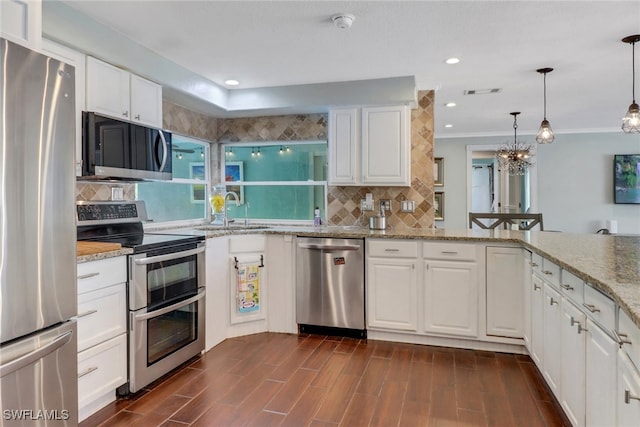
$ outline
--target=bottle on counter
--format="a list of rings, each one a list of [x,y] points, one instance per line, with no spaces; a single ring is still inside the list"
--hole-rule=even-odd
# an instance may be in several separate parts
[[[316,206],[314,212],[314,226],[318,226],[322,225],[322,221],[320,215],[320,211],[319,207]]]

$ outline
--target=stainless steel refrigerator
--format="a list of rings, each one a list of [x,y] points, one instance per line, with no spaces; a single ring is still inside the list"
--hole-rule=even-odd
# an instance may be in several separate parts
[[[74,145],[74,67],[0,38],[0,238],[0,290],[0,426],[77,426],[77,345],[75,316],[77,309],[76,284],[76,255]]]

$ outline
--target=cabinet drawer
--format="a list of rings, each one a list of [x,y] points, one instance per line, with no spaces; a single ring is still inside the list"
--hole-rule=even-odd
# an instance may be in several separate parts
[[[126,282],[126,257],[122,256],[77,264],[77,290],[78,294],[93,291],[104,287]]]
[[[472,261],[476,260],[477,254],[477,248],[475,244],[445,243],[439,243],[429,242],[427,243],[423,243],[423,257],[429,259],[453,260],[460,261]]]
[[[537,273],[541,274],[543,257],[540,255],[536,253],[532,253],[531,255],[531,259],[530,263],[532,271],[532,273]]]
[[[127,361],[126,356],[127,352],[126,333],[108,341],[78,353],[78,385],[79,407],[81,413],[84,408],[103,395],[111,392],[115,395],[115,389],[127,382]]]
[[[619,312],[619,318],[618,329],[616,330],[620,344],[622,344],[622,348],[629,356],[636,367],[640,368],[640,330],[626,313],[620,307]]]
[[[562,270],[561,275],[561,280],[560,287],[563,295],[567,297],[575,303],[576,305],[581,306],[584,301],[584,281],[566,270]]]
[[[560,283],[560,273],[561,269],[558,265],[544,258],[543,257],[542,262],[541,274],[544,280],[557,287],[559,287]]]
[[[100,289],[95,291],[85,293],[78,296],[78,351],[81,351],[94,345],[112,338],[118,335],[126,332],[126,284],[121,284]]]
[[[389,240],[368,240],[367,255],[375,257],[392,257],[413,258],[417,258],[418,254],[418,246],[417,242],[413,241]]]
[[[615,305],[614,301],[593,287],[587,284],[584,288],[584,300],[583,307],[587,309],[588,316],[598,323],[610,334],[615,327]]]

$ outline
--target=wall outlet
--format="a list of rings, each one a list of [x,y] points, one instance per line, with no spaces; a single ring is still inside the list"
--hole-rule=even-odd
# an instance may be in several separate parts
[[[374,205],[373,201],[368,202],[367,200],[363,199],[361,199],[361,211],[373,211],[374,209]]]
[[[391,211],[391,200],[387,199],[382,199],[381,198],[380,203],[383,207],[385,211]]]
[[[415,212],[415,202],[411,200],[404,200],[399,204],[401,204],[400,211],[402,212],[406,212],[411,213]]]
[[[112,187],[111,190],[111,200],[118,201],[124,200],[124,189],[121,187]]]

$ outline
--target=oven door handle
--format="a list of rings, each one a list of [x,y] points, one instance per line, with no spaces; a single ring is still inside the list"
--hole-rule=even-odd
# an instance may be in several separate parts
[[[169,254],[150,257],[146,257],[133,260],[136,265],[147,265],[153,263],[171,260],[177,259],[193,255],[204,252],[207,247],[203,246],[198,248]]]
[[[166,307],[139,315],[135,315],[134,318],[136,321],[140,321],[147,320],[166,314],[188,305],[201,299],[205,296],[206,289],[201,288],[195,296]]]

